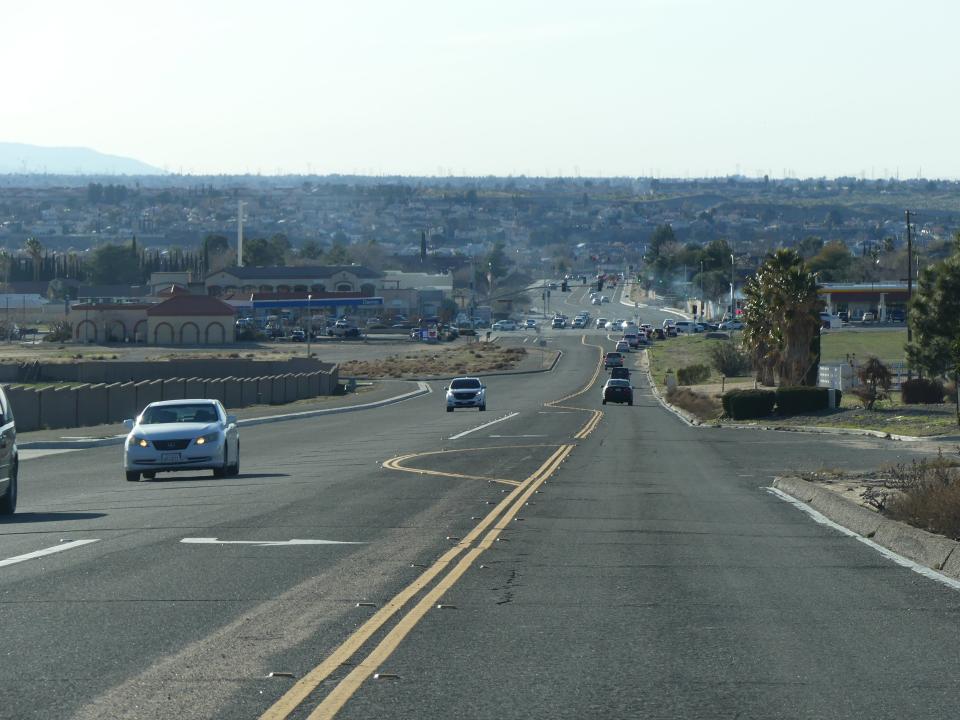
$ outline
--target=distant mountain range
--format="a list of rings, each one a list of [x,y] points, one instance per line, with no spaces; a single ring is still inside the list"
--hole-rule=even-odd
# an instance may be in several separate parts
[[[166,174],[162,170],[132,158],[101,153],[89,148],[77,147],[47,147],[16,143],[0,143],[0,174],[42,174],[85,175],[149,175]]]

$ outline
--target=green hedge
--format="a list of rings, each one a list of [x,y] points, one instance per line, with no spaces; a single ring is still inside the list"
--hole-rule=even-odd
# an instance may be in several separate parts
[[[943,384],[937,379],[917,378],[901,382],[901,399],[904,404],[939,404],[943,402],[945,391]]]
[[[722,395],[722,404],[725,414],[735,420],[761,418],[772,414],[776,399],[776,394],[773,390],[747,389],[743,390],[731,390]]]
[[[793,386],[791,387],[781,387],[776,390],[776,408],[778,413],[785,416],[808,413],[828,409],[829,405],[829,396],[827,387]]]
[[[677,372],[677,380],[680,385],[691,385],[700,383],[705,381],[709,378],[711,371],[710,366],[703,364],[696,364],[681,368]]]

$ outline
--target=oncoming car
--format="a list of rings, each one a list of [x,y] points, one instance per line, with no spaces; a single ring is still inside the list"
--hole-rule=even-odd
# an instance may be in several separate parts
[[[235,417],[227,414],[219,401],[206,399],[187,399],[155,402],[148,405],[136,419],[124,421],[130,431],[124,445],[123,462],[127,481],[138,482],[141,475],[152,480],[158,472],[178,472],[211,469],[215,477],[234,476],[240,474],[239,433]]]
[[[482,384],[479,378],[461,377],[452,379],[446,393],[446,412],[453,412],[455,408],[476,407],[481,411],[486,411],[486,399],[485,394],[486,386]]]

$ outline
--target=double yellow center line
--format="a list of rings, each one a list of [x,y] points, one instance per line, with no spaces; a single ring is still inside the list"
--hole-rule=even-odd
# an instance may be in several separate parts
[[[601,410],[564,405],[562,403],[584,394],[595,384],[603,368],[603,346],[585,342],[587,336],[583,335],[580,340],[583,345],[597,348],[600,354],[598,362],[593,375],[584,387],[573,393],[553,401],[545,403],[545,406],[561,409],[570,409],[590,412],[591,416],[587,423],[572,437],[579,440],[585,439],[596,428],[603,416],[603,412]]]
[[[287,718],[329,676],[358,652],[384,624],[450,566],[458,556],[463,556],[396,624],[387,634],[322,701],[308,716],[309,720],[333,717],[359,688],[396,649],[405,637],[437,602],[465,573],[476,559],[495,542],[501,531],[505,529],[532,495],[549,476],[553,474],[575,446],[567,444],[558,447],[539,468],[506,496],[496,507],[455,546],[446,552],[413,582],[395,596],[317,666],[302,678],[261,716],[263,720],[281,720]]]

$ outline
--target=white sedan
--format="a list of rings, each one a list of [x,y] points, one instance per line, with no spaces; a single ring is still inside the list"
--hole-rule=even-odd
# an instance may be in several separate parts
[[[131,430],[124,444],[123,462],[127,481],[138,482],[141,475],[151,480],[159,472],[178,472],[211,469],[215,477],[236,476],[240,471],[239,434],[235,416],[227,414],[219,401],[206,399],[158,401],[148,405],[136,420],[126,420],[125,424]]]

